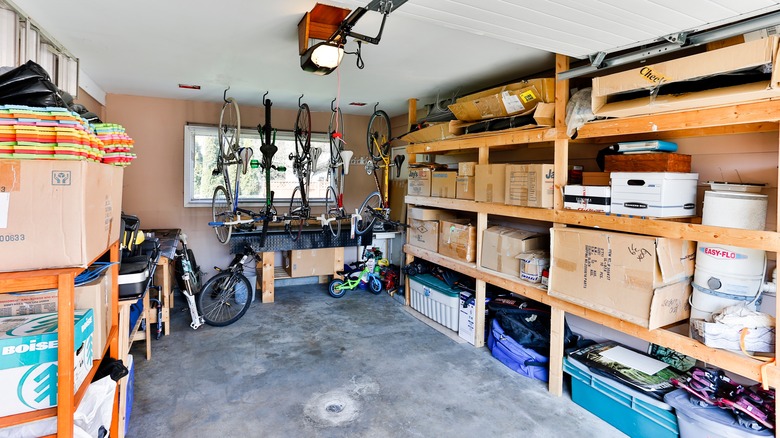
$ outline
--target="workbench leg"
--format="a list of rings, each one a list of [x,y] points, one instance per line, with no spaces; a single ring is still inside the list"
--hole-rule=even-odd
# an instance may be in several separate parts
[[[262,269],[261,273],[262,281],[262,303],[270,303],[274,302],[274,252],[262,252]]]
[[[152,309],[150,308],[149,289],[144,296],[143,302],[144,310],[144,314],[141,316],[146,319],[145,339],[146,345],[146,360],[151,360],[151,327],[149,315],[152,313]]]
[[[333,273],[334,277],[337,276],[337,272],[344,270],[344,247],[334,247],[333,268]]]
[[[549,392],[557,396],[562,396],[563,387],[563,373],[564,339],[565,313],[562,309],[551,308],[551,315],[550,351],[549,366]]]
[[[162,288],[160,291],[160,305],[162,305],[162,313],[164,325],[164,335],[167,336],[170,334],[170,309],[172,306],[172,295],[170,271],[170,261],[168,258],[163,257],[159,258],[164,261],[162,265]]]

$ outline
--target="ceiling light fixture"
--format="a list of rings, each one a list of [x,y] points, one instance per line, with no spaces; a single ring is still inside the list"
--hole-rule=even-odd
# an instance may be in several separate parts
[[[364,66],[361,55],[361,42],[377,45],[381,38],[387,16],[408,0],[373,0],[365,7],[360,7],[351,12],[347,9],[318,4],[310,12],[306,13],[298,25],[299,37],[299,53],[301,57],[301,69],[320,75],[327,75],[337,68],[345,53],[357,55],[357,65],[361,70]],[[382,14],[382,21],[377,35],[373,37],[353,32],[351,28],[369,11],[375,11]],[[358,45],[356,52],[345,52],[344,47],[347,42],[347,37],[352,37],[357,41]],[[325,39],[309,48],[308,46],[309,38],[316,39]]]

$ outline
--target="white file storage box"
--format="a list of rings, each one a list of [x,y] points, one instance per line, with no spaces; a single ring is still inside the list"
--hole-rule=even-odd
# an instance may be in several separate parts
[[[652,172],[612,172],[611,177],[611,213],[616,214],[657,217],[684,217],[696,215],[696,189],[698,178],[698,173]]]
[[[459,306],[460,300],[459,291],[448,287],[447,284],[429,274],[423,274],[410,277],[410,293],[411,307],[431,319],[453,331],[458,331],[459,325]]]

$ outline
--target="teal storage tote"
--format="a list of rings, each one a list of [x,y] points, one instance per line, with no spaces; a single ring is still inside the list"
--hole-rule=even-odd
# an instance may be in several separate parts
[[[667,404],[649,397],[619,383],[590,373],[585,366],[565,358],[564,363],[564,371],[572,376],[571,392],[573,401],[629,436],[633,438],[675,438],[679,436],[679,431],[676,417],[671,407]]]
[[[409,277],[410,301],[411,307],[436,322],[448,328],[457,332],[459,323],[460,290],[449,287],[446,283],[430,274],[422,274]]]

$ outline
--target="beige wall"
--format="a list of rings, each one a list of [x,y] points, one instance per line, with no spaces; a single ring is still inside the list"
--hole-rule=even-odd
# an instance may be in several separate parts
[[[90,111],[96,114],[100,119],[105,121],[105,107],[100,103],[96,100],[83,89],[79,88],[78,93],[78,97],[74,99],[74,102],[83,105]]]
[[[135,142],[135,152],[138,157],[124,172],[123,212],[139,216],[143,229],[164,228],[180,228],[188,234],[190,244],[202,269],[210,276],[215,265],[225,267],[230,260],[227,247],[219,244],[213,231],[207,224],[211,219],[211,207],[184,207],[184,127],[187,123],[218,124],[221,104],[204,102],[109,94],[107,100],[105,121],[123,125]],[[367,176],[362,168],[353,165],[345,181],[345,207],[354,209],[373,188],[373,179]],[[365,142],[368,117],[345,115],[345,136],[348,148],[355,151],[355,157],[367,156]],[[272,125],[278,129],[293,129],[297,110],[286,110],[273,106]],[[264,112],[261,107],[240,106],[242,126],[252,129],[262,121]],[[326,133],[330,120],[330,110],[325,108],[325,112],[312,112],[312,131]]]

